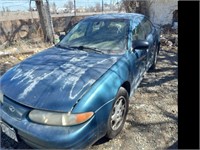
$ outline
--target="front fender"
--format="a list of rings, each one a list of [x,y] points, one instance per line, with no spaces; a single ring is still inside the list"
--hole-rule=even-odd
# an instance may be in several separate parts
[[[129,64],[125,57],[123,57],[109,69],[108,70],[104,75],[97,80],[75,106],[72,112],[75,113],[83,112],[88,111],[98,112],[99,109],[101,109],[101,107],[110,101],[112,101],[115,97],[119,89],[124,82],[129,80],[129,76],[130,72],[129,68]]]
[[[101,132],[103,128],[107,126],[107,121],[116,95],[119,89],[124,82],[128,80],[129,76],[129,68],[128,61],[123,57],[115,64],[97,81],[96,81],[88,91],[81,99],[76,105],[72,111],[72,113],[78,113],[91,111],[95,113],[97,119],[97,123],[101,128]]]

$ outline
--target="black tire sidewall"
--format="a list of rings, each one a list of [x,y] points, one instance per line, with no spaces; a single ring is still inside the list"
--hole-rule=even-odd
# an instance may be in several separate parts
[[[110,139],[114,138],[115,137],[120,133],[123,128],[124,124],[126,120],[126,118],[128,111],[129,102],[128,97],[129,99],[128,93],[125,88],[121,87],[120,88],[116,96],[115,100],[113,104],[112,109],[110,112],[109,117],[107,124],[107,130],[106,137]],[[123,96],[125,98],[126,104],[126,108],[125,113],[122,124],[120,126],[117,130],[113,130],[111,127],[111,120],[110,122],[111,118],[113,109],[113,107],[115,104],[115,103],[120,96]]]
[[[153,61],[153,62],[149,70],[155,70],[156,68],[157,61],[158,53],[158,45],[155,50],[154,54],[153,58],[154,56]]]

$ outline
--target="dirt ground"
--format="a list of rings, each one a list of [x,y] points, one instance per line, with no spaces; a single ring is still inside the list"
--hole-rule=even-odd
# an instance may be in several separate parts
[[[122,131],[115,139],[108,141],[103,138],[93,145],[90,149],[93,150],[137,150],[168,149],[178,149],[178,108],[177,95],[178,91],[177,88],[178,82],[177,78],[178,72],[177,51],[177,46],[173,41],[167,40],[174,34],[170,33],[167,33],[162,35],[161,47],[160,54],[158,57],[157,69],[153,72],[148,72],[144,77],[134,96],[130,97],[129,111],[125,125]],[[14,64],[19,62],[29,55],[24,55],[12,56],[12,55],[5,58],[0,58],[0,65],[1,75],[9,68]],[[7,137],[3,134],[1,134],[1,149],[30,149],[30,147],[23,142],[17,143],[13,141]],[[41,49],[43,48],[41,45]]]

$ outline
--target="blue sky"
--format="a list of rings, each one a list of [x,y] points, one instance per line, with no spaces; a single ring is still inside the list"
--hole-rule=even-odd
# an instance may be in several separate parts
[[[12,11],[21,10],[28,10],[29,6],[29,4],[30,0],[0,0],[0,11],[3,10],[3,6],[5,8],[7,8]],[[84,6],[82,7],[86,7],[91,5],[95,5],[95,3],[99,2],[101,5],[102,1],[102,0],[76,0],[76,3],[77,7]],[[54,2],[58,8],[62,8],[64,4],[66,4],[68,0],[49,0],[49,3],[52,4]],[[115,3],[121,0],[103,0],[103,2],[106,3]],[[31,3],[32,8],[33,7],[35,7],[35,3],[33,0]]]

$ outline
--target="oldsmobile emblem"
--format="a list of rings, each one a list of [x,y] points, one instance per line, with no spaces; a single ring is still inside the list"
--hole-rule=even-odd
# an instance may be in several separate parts
[[[15,110],[14,106],[9,106],[9,110],[12,112],[15,112]]]

